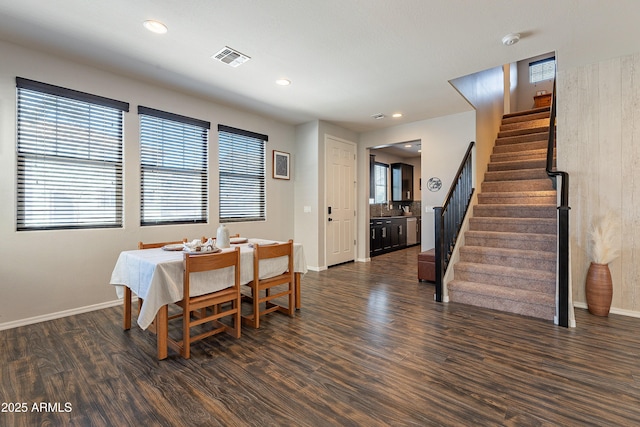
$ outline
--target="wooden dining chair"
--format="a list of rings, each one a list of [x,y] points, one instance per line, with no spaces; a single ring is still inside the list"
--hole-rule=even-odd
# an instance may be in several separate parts
[[[131,327],[131,314],[132,316],[131,310],[133,293],[132,293],[131,289],[125,286],[124,298],[123,302],[124,306],[124,319],[123,326],[124,330],[129,330]],[[138,250],[160,248],[166,245],[173,244],[179,244],[187,242],[186,238],[181,241],[162,242],[144,243],[141,240],[138,244]],[[143,299],[138,296],[138,315],[140,311],[143,303]],[[155,330],[153,323],[151,326],[151,331],[154,332]]]
[[[201,239],[202,243],[206,243],[208,240],[209,239],[205,236],[201,236],[203,237]],[[239,233],[232,235],[230,235],[230,238],[236,238],[240,237]],[[216,237],[213,237],[214,240],[216,240]]]
[[[138,249],[142,250],[143,249],[147,249],[160,248],[167,245],[175,244],[179,244],[186,243],[187,239],[186,238],[181,241],[161,242],[147,243],[143,243],[141,240],[138,244]]]
[[[241,335],[240,255],[240,249],[236,247],[234,251],[206,254],[185,253],[184,260],[183,299],[175,303],[182,308],[182,318],[183,324],[181,341],[166,336],[168,346],[179,352],[186,359],[190,359],[190,347],[192,343],[222,332],[225,332],[238,339]],[[197,296],[191,296],[190,285],[193,274],[233,267],[234,271],[234,280],[233,285],[221,290]],[[211,323],[211,328],[196,335],[191,336],[191,327]],[[231,316],[232,320],[231,325],[223,323],[219,320]]]
[[[254,246],[253,267],[253,279],[248,285],[251,289],[251,297],[247,298],[252,302],[252,310],[251,314],[243,316],[243,323],[258,329],[260,325],[260,316],[276,311],[285,313],[292,317],[294,313],[294,285],[293,240],[289,240],[287,243],[264,245],[257,244]],[[272,277],[260,278],[260,261],[278,258],[280,257],[287,257],[287,270],[283,273]],[[280,297],[288,297],[288,306],[286,307],[272,301]],[[272,290],[272,288],[286,284],[286,290],[281,288]]]

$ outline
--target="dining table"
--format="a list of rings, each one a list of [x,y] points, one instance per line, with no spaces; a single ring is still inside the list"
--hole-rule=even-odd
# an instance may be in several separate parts
[[[132,292],[143,300],[137,318],[137,322],[141,329],[146,329],[154,324],[158,326],[154,332],[158,335],[158,359],[163,359],[167,357],[166,337],[168,332],[166,328],[168,312],[168,305],[183,300],[183,268],[184,252],[180,250],[164,250],[168,248],[154,248],[122,251],[118,256],[109,284],[114,285],[118,298],[124,298],[124,330],[131,329],[131,299]],[[197,273],[192,277],[190,285],[191,296],[196,296],[224,289],[233,285],[235,277],[231,268]],[[272,244],[285,242],[260,239],[248,239],[242,243],[232,245],[219,251],[232,251],[236,247],[240,247],[240,280],[242,285],[246,285],[253,280],[253,248],[255,244]],[[302,244],[294,243],[294,300],[296,309],[301,309],[301,276],[308,271]],[[260,261],[260,277],[266,278],[278,275],[286,271],[288,264],[287,257]]]

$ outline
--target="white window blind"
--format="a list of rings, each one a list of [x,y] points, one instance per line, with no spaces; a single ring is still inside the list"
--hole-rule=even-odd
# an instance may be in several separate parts
[[[107,98],[17,77],[17,230],[32,230],[116,227],[122,227],[122,170],[123,112],[129,110],[129,104]]]
[[[207,159],[209,122],[139,106],[138,111],[140,119],[141,173],[141,225],[175,224],[186,223],[202,223],[207,221],[208,191]]]
[[[539,61],[533,62],[529,64],[529,77],[530,83],[535,83],[555,78],[555,56],[550,58],[544,59]]]
[[[220,222],[260,221],[266,219],[265,161],[265,152],[268,136],[229,127],[219,124],[219,167],[220,197],[219,208]]]

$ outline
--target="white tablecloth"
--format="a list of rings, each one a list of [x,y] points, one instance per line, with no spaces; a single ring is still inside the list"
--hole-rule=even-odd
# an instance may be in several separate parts
[[[184,253],[180,251],[167,251],[160,249],[139,250],[123,251],[119,256],[111,276],[110,284],[116,285],[116,291],[119,298],[124,297],[124,286],[129,287],[136,295],[145,300],[137,321],[141,329],[146,329],[153,321],[159,309],[164,305],[182,300],[183,282],[183,263]],[[194,296],[223,289],[232,286],[234,278],[232,268],[192,274],[190,293]],[[241,248],[241,284],[246,284],[253,280],[253,248],[248,244],[237,245]],[[286,271],[287,265],[286,257],[269,260],[262,260],[260,266],[261,278],[274,276]],[[303,274],[307,272],[307,267],[302,245],[294,243],[294,272]],[[231,251],[236,245],[232,245],[232,249],[224,249],[224,251]]]

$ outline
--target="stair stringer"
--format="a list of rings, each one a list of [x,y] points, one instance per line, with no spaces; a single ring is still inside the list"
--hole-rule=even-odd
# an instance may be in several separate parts
[[[473,209],[478,202],[478,195],[479,191],[477,189],[474,191],[464,218],[463,219],[461,226],[446,272],[443,272],[442,283],[442,288],[443,302],[449,302],[448,285],[454,278],[454,265],[460,260],[460,248],[465,245],[465,235],[469,228],[469,224],[470,220],[473,216]]]

